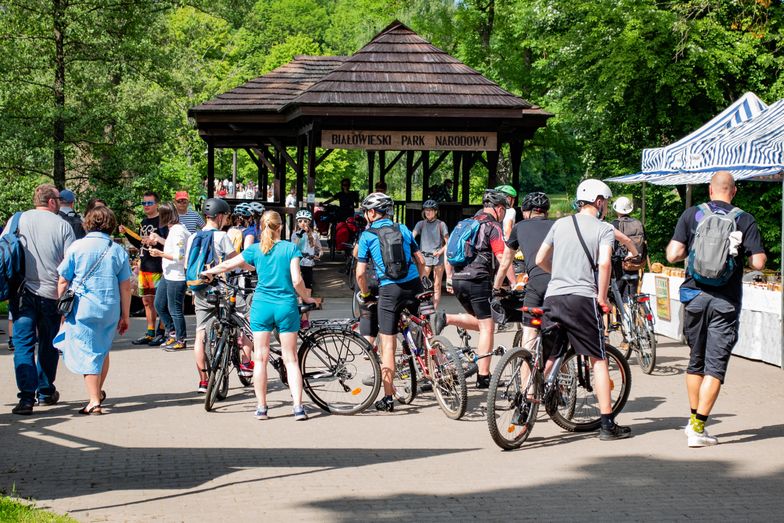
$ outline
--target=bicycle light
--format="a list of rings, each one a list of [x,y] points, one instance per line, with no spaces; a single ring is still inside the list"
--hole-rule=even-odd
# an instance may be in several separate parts
[[[542,325],[542,322],[540,318],[532,318],[530,321],[531,325],[535,327],[538,327]]]

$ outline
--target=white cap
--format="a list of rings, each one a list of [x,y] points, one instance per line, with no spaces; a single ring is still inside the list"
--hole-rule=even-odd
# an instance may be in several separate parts
[[[612,197],[612,192],[607,184],[598,179],[587,179],[580,183],[576,192],[576,200],[592,203],[599,197],[602,197],[608,199]]]
[[[626,215],[630,214],[634,210],[633,202],[628,197],[622,196],[617,198],[613,205],[613,209],[619,214]]]

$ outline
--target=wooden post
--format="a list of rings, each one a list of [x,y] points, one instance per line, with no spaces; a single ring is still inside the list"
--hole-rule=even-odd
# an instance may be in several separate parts
[[[315,189],[316,158],[316,150],[317,146],[316,139],[316,131],[312,129],[308,135],[308,146],[307,175],[308,179],[307,184],[307,194],[315,194]],[[311,211],[313,211],[314,204],[307,204]],[[304,196],[303,201],[307,199],[307,196]]]
[[[520,192],[520,181],[521,159],[523,151],[523,145],[522,141],[515,140],[510,143],[510,151],[512,171],[512,185],[516,191]]]
[[[406,151],[406,185],[405,196],[406,204],[412,200],[412,187],[413,175],[414,151]]]
[[[463,154],[462,165],[462,205],[465,206],[469,205],[470,189],[470,172],[472,167],[475,162],[475,153],[468,152]]]
[[[374,175],[375,165],[375,151],[367,150],[368,164],[368,194],[373,193],[374,191]]]
[[[296,162],[299,170],[296,173],[296,194],[297,202],[303,201],[304,170],[305,144],[305,136],[301,135],[297,137],[297,147]],[[288,194],[287,190],[286,194]]]
[[[460,168],[462,157],[462,153],[457,151],[453,151],[453,174],[452,178],[453,182],[453,188],[452,201],[457,202],[458,200],[458,191],[460,187]]]
[[[382,150],[378,152],[379,158],[379,181],[385,184],[386,166],[386,152]]]
[[[286,165],[281,153],[278,150],[275,155],[276,161],[276,168],[275,181],[273,187],[273,202],[282,203],[281,196],[285,183],[286,171]],[[266,195],[264,195],[264,196],[266,200]]]
[[[208,198],[214,197],[215,176],[214,161],[214,146],[208,143],[207,158],[207,192]]]
[[[430,151],[421,151],[422,159],[423,178],[422,176],[423,184],[423,200],[429,198],[430,180],[431,171],[430,168]],[[429,196],[424,196],[426,194]]]
[[[487,151],[488,184],[488,187],[492,188],[498,186],[497,172],[499,156],[499,151]]]

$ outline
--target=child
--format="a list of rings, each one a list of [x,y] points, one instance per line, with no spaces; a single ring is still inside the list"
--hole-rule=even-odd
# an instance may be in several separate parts
[[[312,213],[306,209],[301,209],[296,214],[296,230],[291,233],[291,242],[295,244],[301,251],[300,266],[303,282],[307,290],[309,298],[312,292],[313,276],[313,268],[315,261],[321,257],[321,247],[319,234],[312,227]],[[302,316],[301,327],[305,329],[309,327],[308,313]]]
[[[444,255],[448,239],[448,232],[446,224],[437,218],[438,204],[435,200],[426,200],[423,205],[423,219],[416,224],[413,231],[413,235],[415,239],[420,236],[419,243],[425,262],[425,275],[431,278],[434,284],[433,304],[436,310],[440,301],[442,279],[444,271]]]

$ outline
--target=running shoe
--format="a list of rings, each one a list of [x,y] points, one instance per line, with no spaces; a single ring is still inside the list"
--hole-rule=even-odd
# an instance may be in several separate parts
[[[176,342],[176,338],[172,337],[170,337],[159,347],[164,350],[168,347],[172,345]]]
[[[258,406],[256,410],[254,415],[256,419],[261,420],[267,420],[268,418],[268,407],[266,406]]]
[[[375,405],[376,410],[380,411],[389,412],[394,412],[394,400],[390,397],[385,397],[376,402]]]
[[[176,340],[175,342],[169,345],[164,347],[164,350],[168,352],[177,352],[182,351],[187,349],[187,343],[183,340]]]
[[[612,428],[607,429],[603,427],[600,429],[599,438],[602,441],[609,441],[614,440],[625,439],[631,437],[631,428],[626,426],[622,426],[614,423]]]
[[[239,366],[238,375],[245,377],[253,377],[254,363],[252,360],[247,362],[241,362]]]
[[[304,406],[300,405],[301,406],[295,406],[293,410],[293,415],[295,420],[298,421],[303,421],[308,419],[307,413],[306,412]]]
[[[200,381],[197,389],[197,393],[202,394],[207,392],[208,385],[208,381]]]
[[[477,389],[488,389],[490,385],[491,377],[491,375],[484,376],[479,374],[477,374],[476,390]]]
[[[134,345],[149,345],[150,342],[154,339],[153,336],[151,336],[146,334],[131,342]]]
[[[158,334],[148,342],[148,345],[153,346],[159,346],[166,342],[167,337],[163,334]]]
[[[710,435],[704,428],[703,432],[696,432],[689,426],[686,431],[686,434],[688,438],[688,446],[692,448],[710,446],[714,446],[718,444],[718,439],[715,437]]]
[[[24,400],[20,400],[17,405],[12,409],[12,413],[18,415],[31,415],[33,412],[33,403],[29,401]]]

